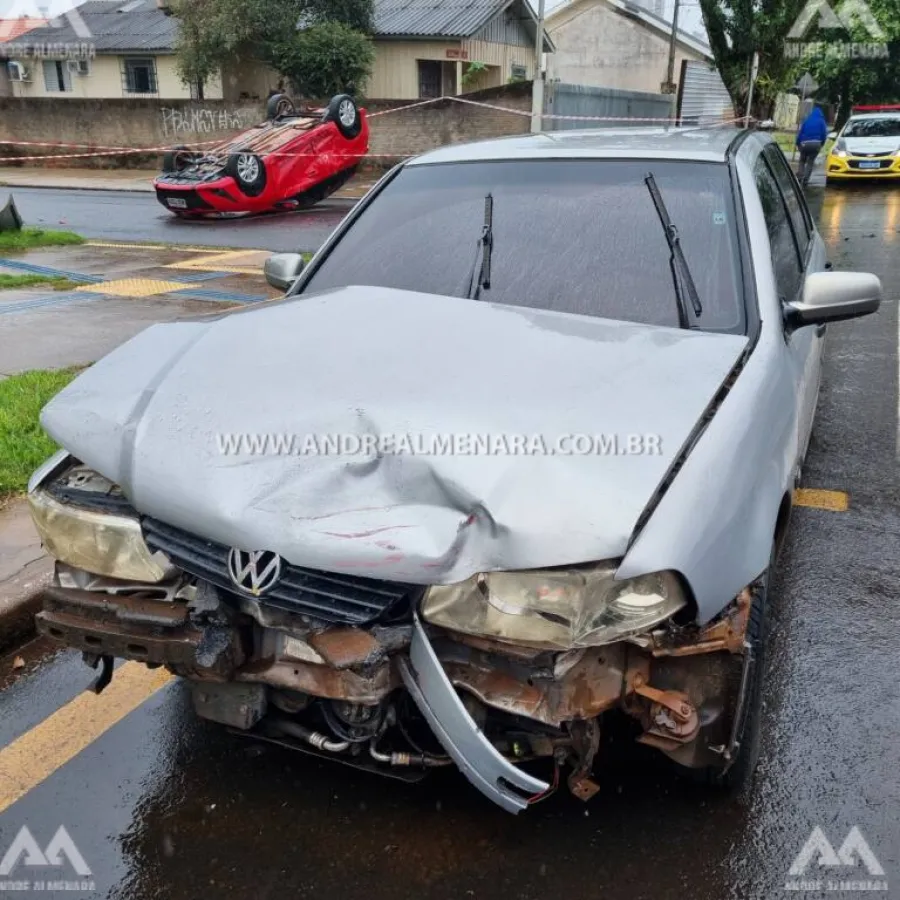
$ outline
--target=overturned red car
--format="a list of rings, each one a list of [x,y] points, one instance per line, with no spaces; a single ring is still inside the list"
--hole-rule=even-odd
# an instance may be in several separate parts
[[[164,155],[162,173],[154,182],[158,201],[176,216],[186,218],[307,208],[329,196],[351,178],[368,149],[369,128],[364,112],[348,94],[336,95],[324,109],[298,110],[288,96],[278,94],[268,100],[266,121],[206,151],[196,151],[184,146],[175,146]]]

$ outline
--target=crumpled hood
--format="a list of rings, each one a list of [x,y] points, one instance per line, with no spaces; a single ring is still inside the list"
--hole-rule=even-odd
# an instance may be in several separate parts
[[[119,483],[138,511],[229,546],[277,551],[292,564],[424,584],[456,582],[478,571],[571,564],[621,556],[643,509],[748,342],[746,338],[639,325],[382,288],[351,287],[216,317],[152,326],[88,370],[53,400],[41,416],[46,431],[83,462]],[[405,452],[349,455],[307,452],[328,434],[356,444],[393,438]],[[618,436],[619,454],[562,455],[552,452],[567,435]],[[225,452],[225,443],[241,436],[294,435],[293,453],[269,444],[265,452]],[[650,435],[649,453],[623,454],[629,435]],[[480,436],[482,453],[465,453],[467,435]],[[452,452],[420,454],[434,440]]]

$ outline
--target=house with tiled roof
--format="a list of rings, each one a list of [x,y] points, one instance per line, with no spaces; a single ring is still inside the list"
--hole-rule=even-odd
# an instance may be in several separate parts
[[[202,85],[184,85],[177,73],[175,53],[180,23],[159,0],[89,0],[76,8],[75,13],[39,26],[15,40],[0,43],[0,56],[5,55],[14,78],[12,94],[25,97],[96,98],[130,97],[227,99],[232,101],[263,99],[279,84],[278,74],[251,59]],[[376,52],[372,75],[362,92],[369,97],[405,99],[441,97],[533,78],[537,19],[527,0],[375,0],[373,36]],[[544,50],[553,51],[552,38],[546,37]]]
[[[178,20],[167,14],[156,0],[88,0],[67,13],[5,40],[0,34],[0,56],[5,57],[7,75],[11,81],[11,95],[20,97],[97,98],[145,97],[164,99],[222,98],[221,79],[212,79],[201,86],[184,84],[177,72],[175,50],[179,29]]]

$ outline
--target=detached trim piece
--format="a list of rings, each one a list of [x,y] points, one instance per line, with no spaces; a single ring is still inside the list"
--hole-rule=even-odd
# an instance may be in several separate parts
[[[504,758],[487,739],[467,711],[444,671],[425,633],[420,621],[416,615],[408,662],[404,657],[399,660],[400,672],[406,687],[442,745],[466,777],[480,792],[507,811],[516,814],[528,807],[528,798],[546,792],[551,785],[527,774]]]

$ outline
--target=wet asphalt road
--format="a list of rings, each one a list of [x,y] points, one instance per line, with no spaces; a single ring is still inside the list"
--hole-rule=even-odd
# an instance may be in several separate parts
[[[284,252],[315,251],[353,205],[352,201],[330,200],[304,212],[268,214],[239,219],[190,221],[178,219],[159,204],[152,192],[68,190],[17,188],[13,191],[18,208],[27,224],[72,230],[91,240],[153,242],[261,249]]]
[[[892,896],[900,897],[900,695],[896,680],[900,627],[900,484],[898,477],[898,300],[900,296],[900,190],[816,191],[811,194],[835,267],[870,269],[884,278],[888,300],[879,315],[830,329],[819,414],[804,480],[805,486],[849,492],[849,512],[797,509],[778,575],[765,702],[763,755],[754,790],[743,801],[689,786],[628,746],[606,756],[596,769],[601,792],[587,807],[561,793],[516,819],[491,806],[454,773],[408,787],[231,736],[194,718],[184,686],[173,682],[0,815],[0,849],[27,823],[42,845],[65,823],[94,874],[99,896],[153,898],[332,896],[347,900],[591,897],[665,900],[792,897],[783,888],[792,860],[816,825],[838,846],[852,825],[859,826],[885,870]],[[25,669],[0,682],[0,746],[30,729],[85,687],[91,676],[75,655],[36,643],[27,649]],[[10,673],[10,660],[4,660],[0,678]]]

